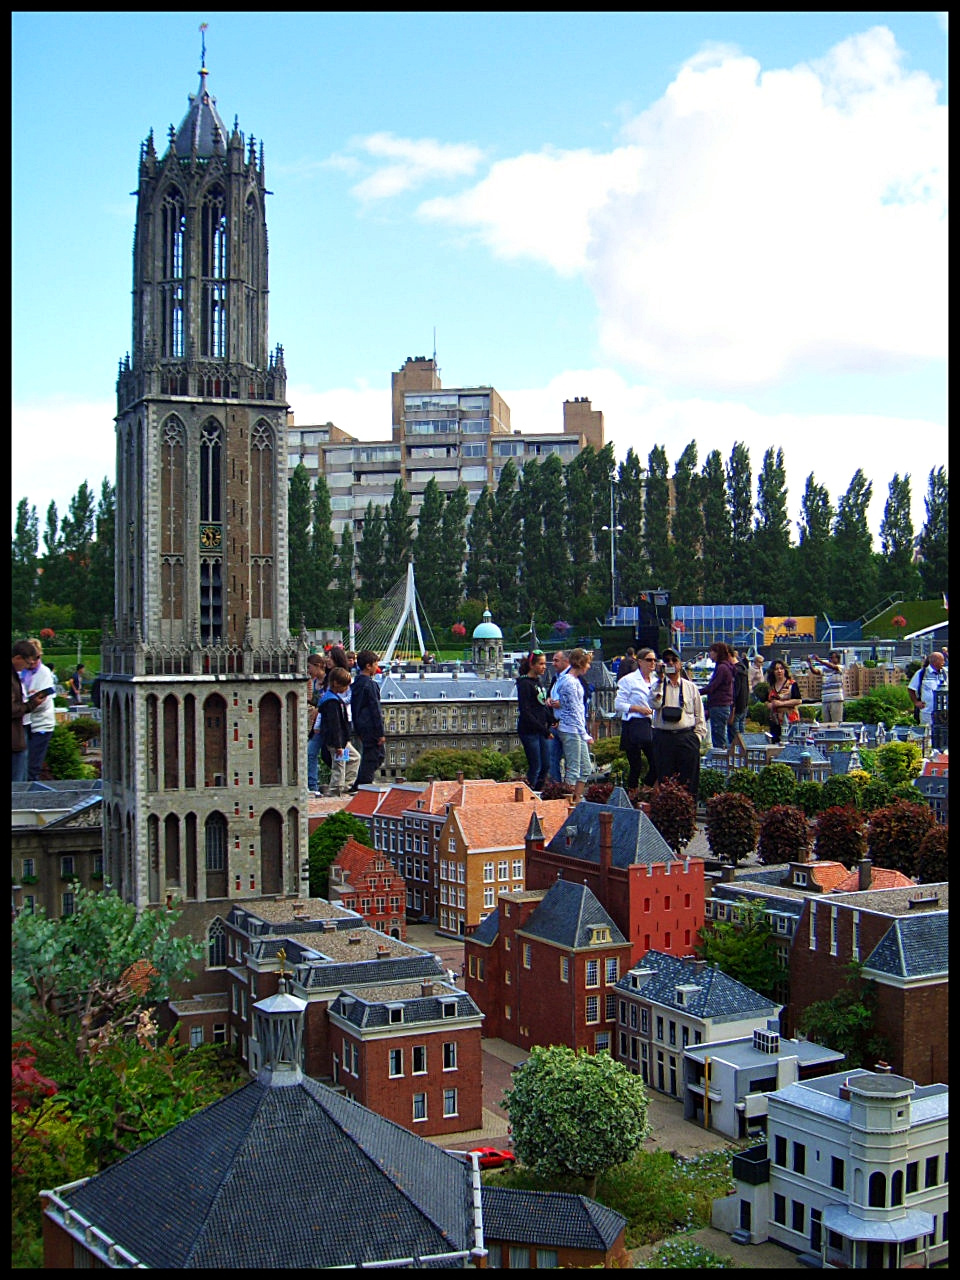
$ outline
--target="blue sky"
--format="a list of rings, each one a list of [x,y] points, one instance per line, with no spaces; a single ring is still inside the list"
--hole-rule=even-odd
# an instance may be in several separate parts
[[[130,349],[131,256],[139,146],[152,127],[160,150],[199,84],[200,23],[205,21],[209,85],[224,121],[265,142],[270,248],[270,342],[284,345],[289,397],[298,424],[331,421],[365,440],[390,437],[389,376],[409,356],[437,352],[444,386],[494,385],[508,401],[515,429],[560,430],[563,400],[584,394],[601,410],[618,456],[664,444],[671,466],[692,438],[705,453],[746,442],[756,474],[768,445],[784,447],[792,518],[811,470],[837,501],[859,465],[874,483],[871,523],[876,534],[892,473],[911,472],[918,531],[929,469],[946,463],[946,16],[941,13],[63,13],[13,14],[13,503],[27,495],[41,518],[52,499],[62,516],[80,481],[113,477],[116,362]]]

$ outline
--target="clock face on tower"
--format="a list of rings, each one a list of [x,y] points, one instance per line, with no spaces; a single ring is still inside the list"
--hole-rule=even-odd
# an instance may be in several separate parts
[[[200,526],[199,535],[200,546],[208,550],[221,548],[222,542],[222,526],[214,524],[205,524]]]

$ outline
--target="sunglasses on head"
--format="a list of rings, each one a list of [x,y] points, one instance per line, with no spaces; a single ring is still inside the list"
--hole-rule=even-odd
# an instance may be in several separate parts
[[[531,657],[540,656],[544,656],[544,651],[541,649],[535,649],[531,650],[529,656]]]

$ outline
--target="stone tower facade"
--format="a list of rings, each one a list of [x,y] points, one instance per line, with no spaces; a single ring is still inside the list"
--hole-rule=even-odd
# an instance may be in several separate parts
[[[289,634],[286,508],[286,377],[281,347],[268,355],[268,289],[263,150],[221,121],[204,69],[186,115],[160,156],[151,133],[141,148],[133,258],[133,339],[117,377],[117,506],[115,618],[105,630],[102,654],[103,786],[105,876],[125,899],[143,908],[175,898],[200,904],[298,891],[307,858],[305,742],[306,637]]]

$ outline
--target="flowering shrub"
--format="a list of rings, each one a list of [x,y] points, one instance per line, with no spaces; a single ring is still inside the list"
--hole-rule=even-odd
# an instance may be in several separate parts
[[[56,634],[52,628],[46,627],[40,630],[39,635],[40,639],[46,641],[50,641],[54,639]]]
[[[662,1243],[650,1258],[646,1265],[651,1269],[668,1269],[675,1268],[692,1269],[709,1268],[716,1269],[734,1267],[733,1259],[715,1253],[711,1249],[695,1240],[690,1232],[681,1232]]]
[[[459,638],[462,638],[466,636],[466,628],[462,623],[458,622],[451,625],[451,631],[453,635]]]

